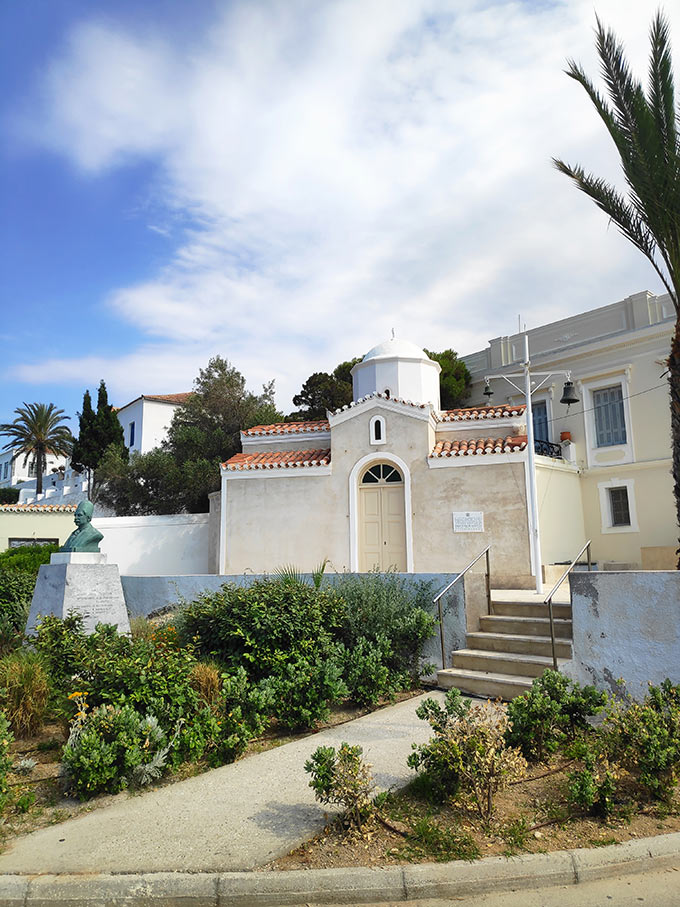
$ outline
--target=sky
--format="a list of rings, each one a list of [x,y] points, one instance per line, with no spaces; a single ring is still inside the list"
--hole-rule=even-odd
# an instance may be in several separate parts
[[[658,0],[413,0],[56,0],[10,0],[0,5],[0,294],[0,422],[10,421],[22,402],[51,402],[67,411],[75,432],[84,390],[105,379],[112,404],[121,405],[140,395],[188,391],[199,369],[218,353],[239,369],[253,391],[275,378],[277,404],[286,413],[306,377],[364,352],[394,333],[430,349],[454,348],[461,356],[484,348],[491,338],[516,332],[519,317],[529,328],[613,302],[644,289],[664,292],[650,265],[549,161],[555,155],[622,184],[616,154],[584,90],[563,73],[568,57],[599,78],[593,31],[596,13],[623,41],[634,72],[646,81],[649,28]],[[675,79],[680,71],[680,6],[665,2],[675,44]]]

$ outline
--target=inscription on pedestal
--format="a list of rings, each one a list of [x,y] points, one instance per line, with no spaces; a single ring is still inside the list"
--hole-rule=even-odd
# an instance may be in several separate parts
[[[34,634],[39,615],[53,615],[64,618],[70,612],[78,612],[83,616],[85,632],[92,633],[98,623],[115,624],[120,632],[129,632],[129,621],[117,564],[76,563],[59,563],[41,566],[33,598],[27,625],[27,634]]]

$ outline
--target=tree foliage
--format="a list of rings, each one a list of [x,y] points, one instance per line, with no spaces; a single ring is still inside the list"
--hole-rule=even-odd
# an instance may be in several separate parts
[[[64,415],[64,410],[57,408],[53,404],[33,403],[25,404],[15,409],[16,417],[13,422],[0,424],[0,434],[10,438],[3,450],[14,450],[14,459],[23,456],[24,466],[31,457],[35,460],[36,472],[36,494],[42,494],[42,477],[45,470],[47,454],[68,457],[72,447],[73,439],[69,428],[63,424],[69,417]]]
[[[128,465],[116,451],[110,451],[99,466],[99,478],[106,484],[98,493],[99,500],[114,509],[117,514],[159,514],[182,512],[206,512],[209,507],[208,494],[219,489],[220,481],[219,464],[241,450],[240,431],[261,423],[269,423],[282,420],[282,414],[275,408],[273,382],[266,384],[260,395],[247,391],[244,376],[226,360],[218,356],[211,359],[195,380],[193,393],[173,414],[166,441],[158,448],[144,454],[133,454]]]
[[[441,367],[440,380],[441,408],[445,410],[452,409],[461,406],[469,395],[469,386],[471,382],[471,376],[464,362],[457,357],[457,353],[450,348],[438,353],[426,350],[426,354],[432,359],[438,362]]]
[[[680,147],[669,29],[666,18],[659,12],[653,21],[650,33],[651,46],[647,94],[641,82],[632,76],[621,42],[597,19],[596,44],[609,102],[596,88],[580,65],[573,61],[568,62],[567,74],[583,87],[596,109],[617,149],[627,187],[624,194],[601,178],[585,172],[581,165],[569,165],[558,159],[553,161],[557,169],[569,177],[614,222],[625,237],[648,258],[669,294],[677,313],[676,324],[668,364],[671,399],[671,430],[673,445],[673,474],[678,521],[680,525]]]
[[[108,401],[108,396],[105,383],[102,378],[99,387],[96,413],[93,408],[89,388],[84,393],[82,410],[79,414],[79,434],[73,445],[72,464],[77,470],[88,469],[90,495],[94,490],[94,486],[99,477],[97,472],[109,448],[115,449],[115,455],[127,461],[128,453],[124,443],[123,429],[115,411]]]
[[[327,412],[335,410],[352,402],[353,396],[353,384],[351,372],[352,367],[359,362],[361,358],[355,358],[339,364],[331,373],[321,372],[313,373],[303,384],[300,393],[293,397],[293,404],[301,409],[288,415],[288,420],[302,419],[307,420],[325,419]]]

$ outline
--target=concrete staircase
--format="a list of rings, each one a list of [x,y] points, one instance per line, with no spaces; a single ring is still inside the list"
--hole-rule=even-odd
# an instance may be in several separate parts
[[[451,667],[437,672],[438,685],[443,688],[457,687],[465,693],[481,697],[511,699],[529,689],[534,678],[540,676],[546,668],[553,668],[552,660],[548,606],[543,603],[543,597],[533,590],[492,590],[491,615],[480,617],[480,630],[466,634],[466,648],[453,651]],[[553,610],[558,666],[572,658],[572,617],[568,586],[563,587],[553,599]]]

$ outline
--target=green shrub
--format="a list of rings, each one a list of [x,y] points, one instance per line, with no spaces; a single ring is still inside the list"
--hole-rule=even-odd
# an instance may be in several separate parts
[[[447,691],[443,708],[433,699],[425,699],[416,710],[417,717],[428,722],[435,734],[426,744],[420,745],[413,744],[413,751],[407,759],[407,764],[421,774],[420,788],[435,800],[442,802],[451,797],[455,797],[460,790],[462,766],[459,750],[449,745],[449,736],[455,724],[467,714],[472,704],[470,699],[463,699],[459,690],[454,687]]]
[[[450,777],[458,792],[471,800],[484,824],[489,824],[493,814],[495,794],[511,781],[521,777],[526,770],[526,761],[518,749],[508,746],[505,737],[509,720],[505,713],[489,704],[470,704],[470,700],[462,700],[454,695],[447,702],[448,708],[442,709],[430,700],[425,714],[435,732],[435,737],[427,744],[416,748],[409,758],[409,765],[427,771],[431,764],[441,789],[445,790],[444,781]]]
[[[4,488],[0,488],[0,505],[7,504],[12,505],[18,502],[20,495],[20,489],[17,487],[6,487]]]
[[[588,729],[586,717],[595,714],[604,707],[606,696],[591,686],[583,687],[554,671],[546,670],[541,677],[535,679],[530,690],[508,703],[507,712],[510,722],[507,734],[507,745],[520,748],[525,758],[531,761],[542,761],[569,739],[573,739],[576,733]]]
[[[6,570],[15,570],[30,573],[36,578],[38,574],[40,565],[49,564],[51,554],[58,551],[59,546],[55,544],[45,544],[43,545],[26,545],[6,550],[0,554],[0,572]]]
[[[27,621],[36,581],[34,576],[30,571],[0,568],[0,620],[5,628],[2,635],[11,639],[18,634],[23,634]]]
[[[8,721],[3,711],[0,711],[0,815],[1,815],[10,797],[7,777],[12,765],[12,760],[9,754],[9,749],[14,738]]]
[[[44,661],[55,686],[68,693],[71,677],[76,674],[85,666],[88,643],[88,638],[84,631],[84,623],[82,615],[72,612],[64,618],[48,615],[42,617],[37,625],[33,645]]]
[[[338,577],[334,587],[346,604],[341,613],[341,623],[336,633],[337,638],[350,650],[356,646],[360,638],[364,638],[374,645],[379,646],[381,640],[388,640],[391,648],[388,666],[393,675],[408,675],[415,679],[420,676],[422,651],[425,643],[433,634],[436,620],[424,609],[431,606],[432,592],[432,582],[418,582],[390,573],[385,574],[374,573],[362,575],[348,574]]]
[[[279,667],[276,673],[262,683],[262,688],[271,703],[272,714],[282,725],[294,731],[314,727],[318,722],[327,720],[330,715],[329,705],[347,698],[348,690],[341,677],[342,669],[334,658],[314,657],[292,659]]]
[[[38,655],[25,651],[19,651],[0,659],[0,706],[4,711],[14,734],[19,737],[31,736],[38,732],[43,724],[50,693],[50,686],[46,670]]]
[[[668,679],[660,687],[651,686],[643,703],[614,703],[606,718],[604,729],[611,757],[629,771],[651,796],[660,800],[669,800],[677,784],[680,771],[680,686],[673,686]]]
[[[246,588],[227,583],[217,592],[204,594],[195,601],[184,606],[179,614],[177,624],[180,641],[185,644],[194,642],[199,654],[220,661],[229,672],[243,666],[254,681],[276,672],[279,667],[290,659],[304,658],[329,651],[331,640],[328,628],[334,625],[341,603],[335,591],[318,590],[305,584],[263,579]]]
[[[342,742],[338,751],[333,747],[319,747],[305,764],[305,771],[312,775],[309,785],[314,790],[316,799],[323,804],[330,803],[343,807],[343,818],[351,827],[360,829],[375,813],[373,794],[375,787],[369,765],[362,760],[363,751],[360,746],[350,746],[347,742]]]
[[[153,715],[142,716],[129,705],[117,706],[103,704],[81,719],[75,721],[63,754],[63,761],[73,788],[82,800],[101,792],[116,793],[132,784],[148,782],[162,773],[168,753],[167,739]]]
[[[341,667],[343,680],[347,686],[350,698],[359,705],[364,706],[375,705],[382,697],[393,696],[395,691],[407,684],[409,678],[394,674],[389,665],[392,651],[390,641],[380,635],[374,643],[364,637],[358,637],[354,648],[347,648],[340,642],[337,652],[337,658]]]

